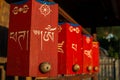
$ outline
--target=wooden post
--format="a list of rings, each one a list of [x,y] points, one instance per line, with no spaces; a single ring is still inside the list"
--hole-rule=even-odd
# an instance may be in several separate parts
[[[1,72],[1,77],[2,79],[0,80],[5,80],[5,73],[4,66],[2,65],[0,65],[0,67],[2,74]],[[0,57],[0,63],[3,64],[7,62],[7,58]]]
[[[9,23],[9,8],[10,8],[9,4],[6,3],[5,0],[0,0],[0,25],[3,26],[7,27],[8,29]]]
[[[4,66],[1,65],[0,68],[2,73],[1,74],[1,80],[5,80],[5,73]]]
[[[116,76],[115,74],[116,80],[119,80],[120,73],[119,75],[120,70],[119,66],[120,66],[119,62],[120,62],[118,59],[115,61],[115,68],[116,72],[115,70],[116,74],[115,72]]]
[[[19,77],[18,76],[14,76],[14,80],[19,80]]]

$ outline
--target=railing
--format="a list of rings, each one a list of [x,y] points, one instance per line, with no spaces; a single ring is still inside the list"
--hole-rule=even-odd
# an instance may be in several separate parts
[[[119,77],[120,73],[120,60],[117,59],[117,60],[113,58],[108,58],[104,57],[106,58],[101,58],[100,61],[100,71],[98,76],[99,78],[99,80],[120,80],[120,75]]]
[[[100,61],[100,71],[98,75],[98,79],[99,80],[120,80],[120,60],[112,58],[104,57],[106,58],[101,58]],[[83,80],[81,79],[88,80],[98,80],[96,79],[94,78],[97,78],[97,74],[88,74],[86,75],[80,75],[68,76],[70,77],[66,76],[63,76],[52,79],[49,78],[51,80]],[[0,80],[7,80],[9,79],[6,79],[10,77],[6,77],[5,67],[6,61],[7,63],[7,58],[1,57],[0,58],[0,73],[1,71],[0,76],[1,77]],[[12,80],[48,80],[48,78],[44,79],[42,78],[37,78],[39,77],[35,78],[27,77],[21,77],[16,76],[12,77]],[[11,80],[10,78],[9,80]]]

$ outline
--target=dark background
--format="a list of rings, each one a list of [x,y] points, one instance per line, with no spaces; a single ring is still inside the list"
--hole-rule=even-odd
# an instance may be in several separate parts
[[[107,26],[114,26],[118,25],[116,26],[120,25],[120,0],[54,0],[55,2],[59,4],[59,6],[65,10],[68,14],[80,24],[84,27],[92,27],[96,26],[94,27]],[[5,0],[9,3],[14,2],[21,1],[23,0]],[[48,0],[44,0],[42,1],[46,1]]]
[[[60,7],[61,7],[73,18],[80,24],[84,26],[82,27],[92,27],[96,26],[94,27],[107,26],[113,26],[120,25],[120,0],[53,0],[58,3]]]

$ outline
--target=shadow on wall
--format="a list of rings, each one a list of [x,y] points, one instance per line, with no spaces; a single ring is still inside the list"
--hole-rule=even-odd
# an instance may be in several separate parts
[[[4,27],[5,26],[0,26],[0,57],[7,57],[7,46],[8,34],[8,28]]]

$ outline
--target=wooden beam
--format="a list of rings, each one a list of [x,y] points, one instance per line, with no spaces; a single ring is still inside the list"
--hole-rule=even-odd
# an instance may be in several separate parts
[[[95,74],[79,74],[68,76],[61,76],[54,78],[40,78],[38,77],[34,79],[36,80],[81,80],[89,78],[92,78],[92,80],[98,80],[98,76],[97,73],[93,73]]]
[[[66,12],[59,6],[58,8],[59,12],[59,14],[63,16],[64,18],[70,22],[77,24],[80,24],[76,21]],[[82,29],[83,33],[87,34],[91,34],[87,31],[82,27]]]
[[[0,57],[0,63],[6,63],[7,62],[7,58],[3,57]]]
[[[1,72],[1,76],[0,80],[5,80],[5,73],[4,66],[0,65]]]
[[[67,21],[77,24],[80,24],[76,21],[66,12],[59,6],[58,8],[59,14],[63,16]],[[87,31],[82,27],[82,29],[83,33],[87,34],[91,34]],[[53,2],[53,0],[49,0],[47,1]]]

